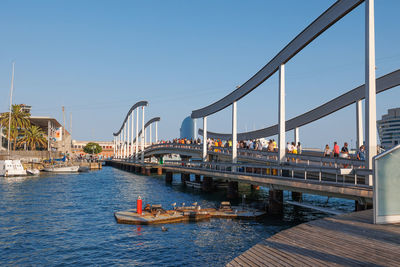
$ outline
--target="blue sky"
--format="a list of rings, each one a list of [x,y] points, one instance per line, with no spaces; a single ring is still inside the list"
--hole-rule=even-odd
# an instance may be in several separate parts
[[[208,105],[229,93],[252,76],[281,50],[294,37],[334,2],[317,0],[299,1],[182,1],[2,1],[0,10],[0,35],[2,39],[0,54],[0,88],[2,95],[0,109],[7,111],[12,61],[16,62],[14,103],[25,103],[33,106],[32,114],[38,116],[52,116],[62,121],[61,106],[65,106],[68,122],[71,112],[73,119],[73,138],[80,140],[112,140],[112,132],[118,130],[130,106],[140,100],[148,100],[150,104],[145,117],[161,116],[162,120],[159,124],[159,136],[167,140],[178,136],[181,122],[191,111]],[[287,119],[296,116],[364,83],[364,3],[332,27],[302,51],[286,65]],[[398,15],[400,0],[375,0],[377,77],[400,68],[399,29]],[[238,132],[269,126],[277,122],[278,79],[276,74],[238,103]],[[355,106],[350,107],[300,129],[300,140],[308,147],[320,147],[334,141],[355,143]],[[400,107],[400,91],[398,87],[377,96],[377,114],[378,118],[390,108]],[[231,108],[209,117],[209,131],[229,132],[231,128]],[[292,140],[292,132],[286,136]]]

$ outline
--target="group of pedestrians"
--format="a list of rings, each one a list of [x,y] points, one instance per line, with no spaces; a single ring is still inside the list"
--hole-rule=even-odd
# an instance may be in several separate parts
[[[297,143],[297,146],[295,142],[287,142],[286,152],[290,154],[301,154],[302,150],[302,147],[300,142]]]
[[[335,158],[341,157],[342,158],[350,158],[348,144],[346,141],[341,149],[340,148],[336,141],[335,141],[333,145],[333,149],[331,151],[331,149],[327,143],[324,150],[324,157],[331,157],[333,156]],[[365,146],[363,145],[361,145],[357,153],[356,158],[359,160],[365,160]]]

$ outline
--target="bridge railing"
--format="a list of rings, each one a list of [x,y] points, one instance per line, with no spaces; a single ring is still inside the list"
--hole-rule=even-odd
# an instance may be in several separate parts
[[[298,164],[325,166],[333,166],[336,168],[344,167],[345,168],[365,168],[365,162],[360,160],[348,158],[335,158],[302,154],[293,154],[287,153],[286,156],[288,162],[292,162]],[[239,148],[237,151],[239,159],[262,160],[268,162],[273,161],[277,161],[277,152],[270,152],[263,150],[259,150],[247,149]],[[202,149],[202,144],[188,144],[166,143],[162,143],[147,147],[145,151],[146,152],[163,148],[183,149],[186,150],[196,151],[200,152]],[[226,155],[231,155],[232,149],[229,147],[209,146],[208,150],[210,154],[219,155],[221,154]]]
[[[187,161],[171,161],[169,160],[164,162],[164,166],[172,166],[185,169],[206,170],[222,173],[237,174],[242,174],[260,177],[283,179],[292,179],[302,181],[315,182],[328,184],[355,185],[361,187],[370,187],[365,184],[365,175],[372,173],[372,171],[364,169],[360,173],[356,170],[346,169],[346,170],[323,166],[311,166],[306,165],[302,166],[292,165],[288,164],[279,166],[255,164],[243,164],[239,163],[235,164],[231,163],[213,162]]]

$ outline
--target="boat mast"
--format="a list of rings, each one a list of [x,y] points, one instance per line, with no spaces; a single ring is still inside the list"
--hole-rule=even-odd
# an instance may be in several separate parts
[[[11,125],[12,111],[12,98],[14,86],[14,72],[15,62],[12,62],[12,76],[10,92],[10,98],[9,115],[9,119],[8,136],[8,156],[10,156],[10,145],[11,147],[10,138]]]

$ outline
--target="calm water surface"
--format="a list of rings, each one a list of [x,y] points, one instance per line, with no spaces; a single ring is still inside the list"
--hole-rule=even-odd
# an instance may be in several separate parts
[[[0,266],[28,266],[49,265],[53,266],[78,265],[178,266],[222,266],[255,244],[279,231],[300,223],[327,215],[289,205],[285,206],[285,216],[278,218],[266,218],[261,221],[245,221],[216,219],[195,223],[180,223],[166,225],[168,232],[161,231],[161,226],[140,226],[116,224],[113,214],[117,211],[133,208],[139,194],[146,203],[162,204],[164,208],[169,208],[172,202],[189,204],[196,201],[203,207],[214,207],[224,200],[225,193],[204,194],[195,190],[181,188],[178,177],[174,177],[174,185],[166,185],[162,177],[149,177],[137,175],[106,166],[102,171],[75,174],[57,175],[49,174],[36,177],[4,178],[0,177]],[[351,211],[355,203],[331,198],[326,204],[327,198],[304,195],[305,202],[317,205],[333,206],[344,211]],[[238,189],[249,198],[260,201],[264,201],[268,194],[267,188],[252,193],[248,186],[242,186]]]

